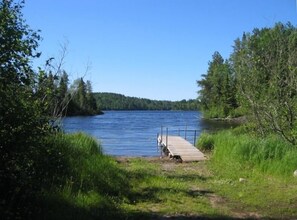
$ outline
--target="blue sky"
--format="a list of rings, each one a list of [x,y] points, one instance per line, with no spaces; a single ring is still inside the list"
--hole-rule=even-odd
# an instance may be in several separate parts
[[[206,72],[213,53],[218,50],[224,58],[228,58],[232,51],[232,46],[235,39],[241,36],[243,32],[251,32],[254,28],[271,27],[277,22],[297,24],[296,0],[290,0],[27,0],[23,11],[25,19],[33,30],[40,29],[43,39],[39,45],[43,55],[34,65],[41,65],[50,57],[59,57],[60,45],[66,43],[68,48],[64,68],[73,80],[81,76],[92,81],[94,92],[112,92],[119,93],[129,96],[162,100],[171,100],[192,99],[196,98],[198,88],[196,82]],[[87,66],[89,69],[86,73]]]

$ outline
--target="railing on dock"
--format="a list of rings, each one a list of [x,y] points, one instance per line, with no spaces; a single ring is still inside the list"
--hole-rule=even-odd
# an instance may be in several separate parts
[[[158,148],[161,158],[163,157],[163,153],[171,158],[186,162],[205,160],[205,155],[201,152],[195,146],[197,130],[193,129],[188,129],[186,126],[185,129],[170,129],[170,131],[168,127],[164,128],[162,125],[160,133],[157,136]]]
[[[182,137],[186,140],[193,144],[195,147],[197,136],[197,130],[195,129],[188,129],[188,128],[186,125],[184,129],[182,129],[179,127],[173,127],[169,129],[169,127],[167,127],[161,126],[160,133],[157,134],[157,137],[161,137],[161,141],[163,142],[162,138],[165,136],[166,140],[165,139],[166,146],[168,142],[168,135],[173,135]],[[165,129],[165,134],[164,132]]]

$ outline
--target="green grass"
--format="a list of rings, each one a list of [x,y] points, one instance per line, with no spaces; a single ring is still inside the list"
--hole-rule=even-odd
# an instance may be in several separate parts
[[[220,168],[224,166],[227,175],[229,170],[231,175],[241,172],[247,171],[247,175],[254,171],[270,175],[276,175],[283,178],[292,176],[295,169],[297,169],[297,148],[285,142],[281,139],[275,136],[270,136],[265,138],[261,138],[250,134],[234,134],[231,130],[225,131],[212,135],[212,138],[214,142],[214,147],[212,159],[213,168]]]
[[[236,177],[230,176],[213,169],[212,161],[207,161],[195,163],[175,163],[171,161],[154,161],[135,158],[125,162],[121,162],[120,165],[129,175],[131,183],[130,200],[122,201],[121,208],[134,217],[132,213],[141,213],[142,217],[151,218],[159,218],[163,216],[168,216],[176,218],[185,219],[189,217],[194,218],[224,219],[241,218],[262,218],[291,219],[297,217],[297,180],[292,177],[282,178],[275,176],[268,175],[255,171],[247,177],[244,172],[239,171]],[[240,177],[245,178],[244,182],[239,181]]]
[[[208,197],[208,190],[204,190],[206,187],[206,179],[210,177],[204,173],[205,177],[201,175],[202,171],[196,168],[196,164],[179,164],[172,161],[162,161],[158,159],[154,162],[144,159],[130,159],[128,163],[126,162],[120,164],[121,167],[127,171],[130,176],[131,186],[132,184],[130,202],[124,201],[121,206],[128,213],[142,213],[142,217],[153,218],[164,216],[187,217],[187,216],[196,217],[211,216],[213,217],[224,216],[220,210],[213,209]],[[201,164],[200,168],[205,166],[205,164]]]
[[[40,208],[38,217],[49,219],[102,219],[117,218],[121,215],[121,211],[118,207],[118,202],[129,193],[124,189],[129,188],[129,181],[125,172],[118,167],[116,162],[113,158],[103,155],[101,145],[94,138],[82,133],[74,134],[58,134],[47,139],[46,144],[48,148],[55,152],[51,154],[51,161],[47,161],[51,164],[52,175],[49,179],[50,185],[41,192],[39,198]]]
[[[62,135],[55,140],[60,146],[64,145],[64,157],[71,169],[64,176],[64,182],[61,186],[53,185],[50,191],[44,192],[45,216],[49,219],[149,219],[172,217],[181,219],[192,218],[211,218],[215,219],[244,218],[269,218],[273,217],[279,219],[297,217],[297,179],[291,176],[297,164],[296,150],[290,145],[285,144],[279,139],[275,137],[270,137],[263,139],[243,133],[241,128],[234,131],[224,131],[214,134],[203,134],[197,144],[205,144],[207,150],[212,149],[209,161],[181,164],[168,160],[137,158],[122,159],[117,161],[113,158],[102,155],[99,144],[93,139],[83,134]],[[240,182],[239,178],[245,178],[244,182]]]
[[[285,144],[275,137],[270,137],[263,139],[237,131],[225,131],[214,134],[203,134],[198,142],[200,144],[212,144],[213,151],[210,155],[210,160],[196,163],[177,163],[172,160],[155,158],[114,158],[103,155],[100,143],[85,134],[58,134],[44,141],[48,150],[44,158],[43,163],[48,165],[48,173],[45,177],[47,183],[39,194],[35,205],[39,209],[32,209],[32,216],[37,219],[161,219],[172,218],[176,219],[199,218],[205,219],[262,218],[290,219],[297,218],[297,178],[291,176],[296,165],[296,149],[289,145]],[[246,179],[240,182],[238,178]]]
[[[277,219],[297,217],[297,178],[293,177],[293,173],[297,168],[297,147],[286,143],[281,139],[275,136],[269,136],[265,138],[258,137],[249,133],[243,133],[243,128],[233,130],[223,131],[213,134],[208,134],[207,139],[203,136],[198,142],[199,145],[207,144],[211,138],[213,145],[213,151],[208,167],[214,174],[214,180],[211,184],[213,189],[221,196],[227,199],[230,204],[237,210],[245,210],[252,213],[260,213],[261,216],[276,217]],[[244,179],[242,182],[239,181],[240,177]]]
[[[197,142],[197,145],[199,149],[200,150],[204,152],[207,152],[212,150],[214,146],[214,140],[213,135],[205,132],[201,133],[199,138]]]

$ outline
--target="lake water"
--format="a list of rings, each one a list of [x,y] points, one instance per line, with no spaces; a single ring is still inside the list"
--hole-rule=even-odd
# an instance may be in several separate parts
[[[66,117],[63,121],[63,128],[67,133],[81,131],[88,133],[100,141],[106,154],[120,156],[156,156],[160,155],[157,145],[157,134],[161,132],[161,126],[163,126],[163,133],[166,134],[166,128],[168,128],[168,133],[177,135],[179,134],[188,140],[193,143],[195,139],[194,136],[199,136],[200,133],[205,130],[211,130],[225,125],[223,124],[210,122],[202,119],[201,113],[196,111],[105,111],[104,115],[77,117]]]

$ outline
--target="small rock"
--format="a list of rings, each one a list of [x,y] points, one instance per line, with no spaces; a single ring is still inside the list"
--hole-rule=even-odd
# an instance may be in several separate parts
[[[296,178],[297,176],[297,170],[295,170],[293,174]]]
[[[246,182],[246,179],[242,178],[239,178],[239,182]]]

